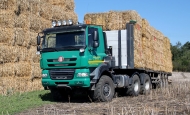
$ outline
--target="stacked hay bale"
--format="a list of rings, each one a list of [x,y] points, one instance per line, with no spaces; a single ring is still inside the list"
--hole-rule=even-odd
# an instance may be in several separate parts
[[[136,68],[142,68],[154,70],[159,71],[172,72],[172,68],[171,53],[170,48],[169,39],[165,37],[162,33],[151,26],[150,25],[147,20],[141,18],[139,14],[135,11],[123,11],[119,12],[115,11],[110,11],[106,13],[98,13],[86,14],[84,18],[84,21],[92,24],[101,25],[103,26],[103,30],[113,30],[126,29],[126,22],[127,24],[130,20],[134,20],[138,22],[134,25],[134,63]]]
[[[51,27],[51,21],[58,19],[73,19],[74,23],[78,21],[76,13],[74,11],[74,0],[1,0],[0,3],[0,94],[4,94],[11,93],[19,91],[28,91],[40,89],[42,88],[41,83],[41,71],[39,63],[40,56],[36,54],[36,38],[37,34],[43,30],[43,29]]]

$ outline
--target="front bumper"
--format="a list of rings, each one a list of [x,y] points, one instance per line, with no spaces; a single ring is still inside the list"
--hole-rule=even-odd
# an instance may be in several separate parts
[[[46,79],[42,79],[42,83],[43,87],[63,87],[61,86],[65,87],[63,86],[67,87],[65,86],[76,87],[90,87],[90,78],[77,78],[79,79],[75,78],[71,80],[58,80]]]

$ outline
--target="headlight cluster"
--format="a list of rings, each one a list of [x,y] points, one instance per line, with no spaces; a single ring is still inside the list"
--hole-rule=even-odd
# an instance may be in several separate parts
[[[89,76],[88,73],[79,73],[78,72],[77,77],[88,77]]]
[[[53,20],[52,23],[52,27],[59,26],[73,25],[73,21],[70,19],[68,20],[59,20],[57,21]]]

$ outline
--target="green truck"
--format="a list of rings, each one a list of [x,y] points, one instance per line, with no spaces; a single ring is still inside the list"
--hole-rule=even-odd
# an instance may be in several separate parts
[[[68,95],[78,91],[81,92],[87,92],[94,101],[111,101],[116,93],[118,94],[125,95],[137,96],[139,94],[148,94],[152,88],[161,87],[167,86],[168,81],[168,77],[171,73],[157,71],[134,67],[134,26],[135,22],[133,21],[126,24],[126,30],[103,31],[101,26],[97,25],[83,24],[72,25],[72,19],[67,21],[52,21],[52,28],[44,29],[37,37],[37,50],[41,55],[40,64],[42,71],[42,84],[45,90],[50,90],[54,99],[59,100],[64,98]]]

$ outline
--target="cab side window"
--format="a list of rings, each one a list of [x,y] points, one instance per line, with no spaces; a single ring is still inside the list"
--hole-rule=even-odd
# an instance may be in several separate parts
[[[96,28],[89,27],[88,30],[88,45],[89,47],[93,47],[93,43],[94,31],[97,31],[98,33],[98,29]],[[98,34],[97,32],[97,36],[100,36]]]

